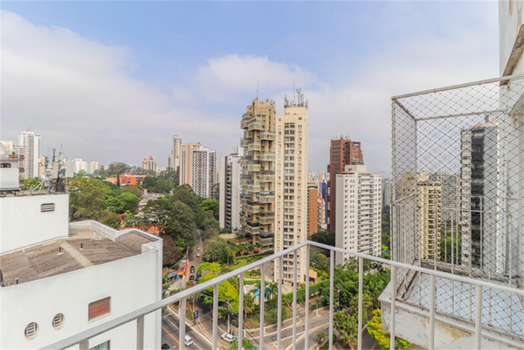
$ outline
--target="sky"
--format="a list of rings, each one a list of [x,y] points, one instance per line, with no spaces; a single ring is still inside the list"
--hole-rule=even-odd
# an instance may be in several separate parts
[[[172,1],[112,2],[98,1],[18,2],[1,1],[0,140],[16,141],[18,133],[28,129],[41,135],[41,153],[63,149],[69,159],[95,160],[104,165],[116,161],[140,166],[145,157],[152,156],[159,166],[165,166],[172,147],[172,135],[179,135],[184,143],[199,143],[217,151],[217,157],[226,156],[242,137],[240,122],[247,105],[256,97],[275,100],[277,113],[282,115],[284,95],[293,96],[293,85],[301,89],[309,103],[309,171],[325,171],[329,158],[330,139],[346,136],[362,143],[365,164],[373,171],[391,172],[391,96],[490,78],[498,77],[498,1],[394,1],[300,2],[184,2]]]

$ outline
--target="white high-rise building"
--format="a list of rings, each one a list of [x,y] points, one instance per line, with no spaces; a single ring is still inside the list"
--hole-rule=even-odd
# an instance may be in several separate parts
[[[366,165],[345,165],[345,172],[336,175],[336,198],[337,202],[336,221],[336,246],[340,248],[371,255],[380,256],[381,250],[381,221],[382,199],[382,181],[381,176],[368,171]],[[342,264],[347,257],[342,254],[336,254],[336,264]]]
[[[80,171],[87,172],[87,161],[84,160],[79,158],[77,158],[73,160],[74,164],[74,171],[75,173],[79,173]]]
[[[219,203],[219,219],[221,227],[241,228],[240,218],[241,208],[240,197],[242,190],[240,179],[242,172],[242,168],[240,161],[243,155],[243,148],[235,147],[230,155],[220,158],[219,169],[220,200]]]
[[[275,201],[276,205],[275,220],[275,252],[279,252],[307,240],[308,222],[308,128],[307,103],[298,89],[299,95],[298,102],[285,100],[284,114],[276,117],[276,188]],[[294,257],[292,253],[283,257],[283,282],[292,283],[294,279]],[[305,249],[301,249],[300,254],[297,254],[297,281],[302,284],[306,279]],[[278,278],[279,261],[278,258],[275,262],[275,278]]]
[[[201,146],[200,148],[192,151],[192,169],[191,173],[192,179],[192,188],[195,194],[205,198],[211,199],[213,195],[213,189],[216,182],[216,151]]]
[[[182,144],[182,139],[177,136],[179,135],[173,135],[173,147],[171,153],[168,158],[168,168],[172,168],[173,170],[177,171],[178,175],[178,182],[180,182],[180,172],[179,174],[181,164]]]
[[[40,135],[34,133],[30,131],[22,131],[18,136],[18,144],[25,147],[25,151],[24,168],[24,177],[27,179],[37,177],[39,176],[39,168],[40,146]]]

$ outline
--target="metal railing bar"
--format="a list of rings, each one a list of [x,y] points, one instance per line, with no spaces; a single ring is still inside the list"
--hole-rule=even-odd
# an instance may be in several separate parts
[[[79,350],[88,350],[89,348],[89,343],[88,339],[85,340],[79,343]]]
[[[219,283],[214,284],[213,297],[213,325],[212,332],[213,350],[217,350],[218,346],[218,307]]]
[[[405,94],[391,97],[393,99],[399,99],[416,96],[439,92],[468,87],[478,85],[488,84],[505,80],[509,80],[516,79],[524,77],[524,74],[520,73],[520,74],[511,75],[511,76],[500,77],[484,80],[467,83],[461,84],[445,87],[428,90],[421,91],[413,93]]]
[[[309,336],[308,338],[309,332],[309,309],[310,311],[309,304],[309,282],[310,260],[310,248],[309,243],[306,247],[306,268],[305,270],[307,275],[306,279],[305,292],[305,315],[304,330],[305,338],[304,336],[305,347],[304,345],[305,350],[309,350],[308,344]]]
[[[179,328],[179,344],[181,344],[181,348],[185,348],[185,334],[186,314],[186,308],[187,300],[188,299],[184,298],[180,301],[179,306],[179,321],[180,319]]]
[[[430,321],[429,330],[430,334],[429,339],[429,350],[434,350],[435,348],[435,321],[436,299],[436,278],[433,274],[430,277],[430,311],[429,309],[430,315]]]
[[[468,113],[454,114],[438,116],[428,117],[422,118],[418,118],[417,121],[432,120],[437,119],[441,119],[457,117],[461,117],[475,115],[480,115],[498,113],[506,112],[508,110],[506,109],[498,109],[496,110],[486,111],[472,112]]]
[[[393,102],[400,108],[410,117],[415,121],[417,120],[417,118],[411,114],[411,113],[404,105],[394,98],[392,98]]]
[[[391,273],[391,305],[390,328],[390,349],[395,349],[395,313],[396,291],[396,266],[392,264]]]
[[[297,249],[294,253],[293,278],[293,300],[292,307],[293,315],[292,320],[293,324],[292,333],[292,350],[296,350],[296,340],[297,322],[296,324],[297,316],[297,262],[297,251],[298,253]]]
[[[481,325],[482,313],[482,286],[478,285],[477,284],[476,293],[476,311],[475,332],[475,348],[477,349],[481,349],[481,329],[482,323]]]
[[[143,315],[137,318],[137,342],[136,346],[137,350],[143,350],[144,348],[144,317]]]
[[[239,277],[239,313],[238,328],[237,337],[238,345],[238,349],[242,349],[243,347],[243,316],[244,310],[243,306],[244,302],[244,273],[241,273]]]
[[[358,294],[359,292],[358,299],[358,311],[359,309],[358,318],[358,335],[357,346],[358,350],[362,350],[362,310],[363,312],[362,307],[363,300],[362,302],[363,292],[363,258],[359,256],[359,275]]]
[[[281,347],[281,335],[282,317],[281,313],[282,309],[282,295],[283,273],[283,258],[281,255],[279,258],[279,264],[278,285],[278,303],[277,310],[278,308],[277,323],[277,348],[280,349]]]
[[[219,283],[241,274],[274,259],[282,257],[308,245],[317,247],[335,252],[348,254],[356,257],[360,257],[388,265],[392,268],[391,272],[392,282],[397,274],[393,272],[393,268],[404,268],[415,271],[420,272],[455,281],[463,282],[492,289],[513,293],[520,296],[524,296],[524,291],[516,288],[505,285],[500,285],[480,280],[475,280],[470,278],[407,264],[376,257],[339,248],[311,241],[305,241],[292,247],[230,272],[180,292],[167,298],[160,300],[113,319],[89,329],[68,337],[42,348],[46,350],[64,349],[81,343],[89,339],[125,324],[136,319],[141,316],[153,312],[190,296],[201,292],[206,289],[213,287]]]
[[[264,342],[264,326],[265,318],[265,263],[261,265],[261,281],[259,293],[260,318],[260,335],[259,350],[263,350]]]
[[[330,303],[329,301],[330,309],[329,314],[330,318],[329,321],[329,350],[333,349],[333,320],[334,314],[333,310],[334,300],[334,294],[333,296],[334,290],[334,264],[335,266],[334,250],[331,250],[330,253]]]

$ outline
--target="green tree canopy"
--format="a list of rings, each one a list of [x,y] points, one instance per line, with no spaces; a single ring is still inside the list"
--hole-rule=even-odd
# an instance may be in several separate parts
[[[311,267],[316,269],[322,272],[324,272],[328,270],[327,257],[323,254],[310,252],[312,253],[310,255]]]
[[[126,185],[128,186],[124,186],[120,191],[121,193],[128,192],[133,194],[139,198],[143,195],[143,192],[138,187],[131,185]]]
[[[142,184],[144,188],[150,191],[154,191],[156,190],[157,182],[156,178],[150,175],[149,175],[145,177]]]
[[[332,246],[336,246],[335,232],[333,231],[318,231],[318,232],[310,236],[310,240],[314,241],[315,242]]]
[[[121,162],[113,162],[105,169],[107,176],[109,176],[126,173],[131,171],[131,166]]]
[[[117,214],[111,211],[107,210],[106,210],[101,213],[100,219],[99,217],[99,222],[115,229],[120,229],[122,224],[122,218]]]
[[[211,200],[204,200],[200,205],[201,208],[203,212],[211,213],[216,218],[218,218],[219,214],[219,203],[215,201]]]
[[[109,192],[109,189],[100,179],[92,177],[88,178],[77,176],[72,179],[69,187],[70,205],[70,218],[80,220],[92,219],[96,220],[100,217],[102,212],[107,208],[106,200]]]
[[[200,227],[202,212],[200,205],[200,203],[196,195],[191,191],[189,186],[181,185],[176,188],[174,192],[171,201],[180,201],[190,207],[193,212],[195,216],[195,221],[198,227],[199,225]]]
[[[227,251],[227,244],[225,240],[217,236],[215,236],[208,239],[204,242],[204,246],[202,255],[205,260],[214,262],[219,261],[224,251],[228,252]]]

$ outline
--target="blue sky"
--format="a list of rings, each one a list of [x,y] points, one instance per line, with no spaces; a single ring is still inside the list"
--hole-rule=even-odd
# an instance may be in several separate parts
[[[283,96],[292,94],[293,79],[309,101],[309,170],[325,170],[329,154],[329,139],[342,134],[362,142],[365,162],[374,171],[390,171],[390,99],[392,95],[498,76],[498,2],[410,2],[406,1],[360,2],[72,2],[2,2],[2,140],[15,140],[17,133],[28,128],[42,135],[42,151],[63,145],[68,157],[99,161],[103,164],[118,161],[139,165],[144,157],[151,155],[162,166],[167,165],[171,135],[178,134],[186,142],[198,142],[215,149],[221,157],[240,142],[240,119],[246,107],[255,96],[258,82],[260,99],[275,99],[278,114],[283,111]]]

